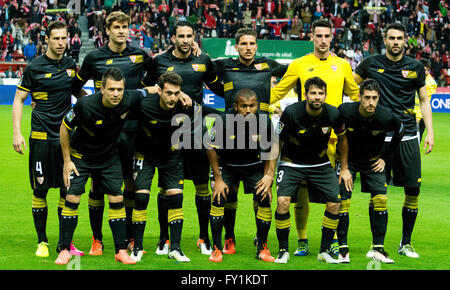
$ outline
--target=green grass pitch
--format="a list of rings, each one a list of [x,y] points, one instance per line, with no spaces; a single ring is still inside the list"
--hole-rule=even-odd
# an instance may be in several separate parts
[[[157,219],[156,198],[157,188],[153,186],[148,209],[148,220],[144,240],[144,247],[147,251],[142,261],[136,265],[124,265],[114,261],[113,242],[111,233],[107,220],[107,205],[103,227],[105,249],[103,256],[93,257],[86,255],[70,266],[84,270],[109,270],[128,269],[151,270],[315,270],[345,269],[362,270],[375,267],[365,256],[371,242],[368,214],[368,204],[369,194],[359,192],[360,184],[356,182],[350,212],[349,244],[351,256],[351,264],[330,265],[316,261],[320,240],[320,224],[324,209],[323,205],[311,204],[308,231],[310,247],[310,254],[305,257],[296,257],[292,254],[296,247],[297,237],[292,209],[291,214],[292,226],[290,236],[290,245],[291,259],[288,264],[282,265],[255,260],[255,249],[252,243],[256,228],[252,208],[252,196],[240,193],[236,227],[237,254],[229,256],[225,255],[222,263],[213,263],[208,261],[208,256],[201,255],[195,246],[198,236],[198,225],[194,197],[194,188],[191,181],[186,181],[184,192],[184,207],[185,217],[181,246],[184,252],[191,259],[191,263],[177,263],[165,257],[157,256],[154,252],[159,234],[159,228]],[[435,141],[436,145],[432,154],[422,157],[423,182],[419,202],[419,213],[413,235],[413,245],[421,257],[417,259],[407,258],[396,253],[401,236],[401,207],[404,195],[402,188],[388,187],[389,222],[385,245],[386,250],[396,262],[391,265],[381,264],[381,270],[413,270],[450,269],[450,263],[448,259],[450,234],[450,212],[448,208],[450,201],[450,174],[448,168],[450,157],[450,135],[447,130],[450,119],[450,114],[434,113]],[[55,250],[58,237],[57,215],[58,189],[50,190],[47,199],[49,210],[47,230],[50,246],[50,257],[43,259],[35,256],[37,238],[32,220],[31,205],[32,194],[28,180],[28,149],[24,155],[17,154],[12,147],[12,133],[11,106],[0,106],[0,123],[3,129],[0,138],[0,269],[5,270],[25,269],[30,270],[63,270],[68,267],[53,264],[57,254]],[[74,237],[75,245],[87,254],[92,241],[88,215],[87,194],[83,194],[81,201],[78,224]],[[274,220],[268,237],[271,254],[276,255],[278,247]],[[30,129],[30,108],[25,106],[22,127],[23,136],[28,136]],[[276,209],[276,195],[275,190],[272,211]]]

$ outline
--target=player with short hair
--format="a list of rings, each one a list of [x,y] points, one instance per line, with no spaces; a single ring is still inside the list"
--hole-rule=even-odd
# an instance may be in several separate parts
[[[166,72],[158,78],[158,93],[149,96],[141,101],[137,114],[140,122],[140,128],[137,135],[134,174],[136,186],[136,192],[135,207],[133,211],[133,230],[135,243],[131,257],[137,262],[141,260],[143,252],[143,239],[146,222],[147,209],[152,181],[156,168],[158,168],[158,185],[165,197],[167,209],[167,220],[170,233],[170,248],[167,256],[180,262],[187,262],[191,260],[182,252],[180,244],[184,217],[182,205],[183,201],[183,188],[184,184],[183,167],[184,162],[179,139],[172,141],[177,132],[185,126],[184,122],[191,123],[190,118],[200,112],[200,107],[195,101],[188,109],[184,109],[180,101],[181,89],[184,82],[180,75],[174,72]],[[189,129],[185,134],[191,134]],[[172,124],[175,119],[176,124]]]
[[[86,55],[73,83],[73,90],[84,92],[83,87],[89,79],[93,80],[96,93],[100,90],[102,78],[103,74],[111,67],[116,67],[120,69],[125,77],[125,89],[136,89],[144,87],[141,82],[144,75],[144,63],[149,57],[145,51],[127,44],[127,40],[129,32],[129,26],[131,22],[131,18],[121,11],[114,11],[107,16],[105,20],[105,27],[109,40],[105,46],[95,49]],[[134,117],[130,116],[126,121],[123,131],[120,135],[118,144],[119,154],[121,160],[124,183],[124,198],[127,220],[127,237],[132,248],[131,231],[132,212],[134,205],[134,182],[132,177],[134,152],[133,145],[134,136],[138,122]],[[89,255],[102,255],[103,249],[102,236],[102,227],[104,208],[104,201],[105,189],[92,182],[88,200],[90,220],[93,236],[93,240]]]
[[[76,72],[76,64],[72,58],[63,56],[67,46],[67,26],[62,21],[54,21],[49,24],[46,31],[45,40],[47,47],[46,53],[28,64],[16,92],[12,109],[13,129],[13,149],[20,154],[24,153],[22,146],[26,149],[26,142],[21,133],[21,122],[24,102],[30,93],[35,106],[31,118],[30,150],[29,159],[29,174],[33,195],[32,207],[34,223],[38,237],[38,248],[35,256],[44,257],[49,256],[48,247],[48,239],[46,233],[46,226],[48,210],[46,197],[50,188],[60,188],[60,197],[58,205],[58,216],[60,220],[66,192],[61,175],[63,163],[59,141],[59,126],[64,116],[71,109],[71,84]],[[84,254],[75,249],[72,244],[72,254]]]
[[[390,110],[378,104],[380,96],[380,88],[378,82],[372,79],[366,79],[360,86],[360,101],[344,103],[338,107],[346,127],[349,148],[348,161],[348,167],[354,181],[358,172],[360,173],[361,187],[361,192],[367,192],[371,194],[369,209],[370,224],[373,238],[372,243],[372,249],[367,257],[376,259],[384,263],[394,263],[384,249],[384,240],[386,233],[388,219],[387,200],[386,193],[387,189],[385,169],[385,159],[393,152],[400,142],[405,130],[403,125],[398,118],[394,116]],[[347,190],[343,184],[340,185],[341,209],[337,231],[339,243],[339,263],[350,263],[349,249],[347,239],[349,224],[349,210],[350,204],[345,201],[351,198],[352,191]],[[383,149],[385,136],[388,131],[395,132],[388,147]],[[336,171],[339,175],[340,163],[336,162]],[[346,207],[344,212],[341,207]]]
[[[270,207],[272,196],[271,192],[274,172],[268,172],[269,167],[265,165],[261,155],[264,150],[270,151],[270,139],[272,135],[272,123],[268,115],[258,113],[258,103],[256,94],[253,90],[245,88],[237,91],[232,109],[227,110],[216,122],[212,128],[210,147],[207,151],[214,176],[213,200],[210,221],[213,239],[214,251],[209,260],[213,262],[221,262],[223,257],[222,252],[222,231],[224,223],[224,205],[229,195],[237,195],[240,183],[242,180],[245,193],[253,193],[254,199],[258,204],[256,219],[258,243],[257,247],[256,258],[263,261],[270,262],[275,261],[267,247],[267,236],[270,228],[272,217],[271,207]],[[270,184],[263,190],[256,189],[266,175],[272,176]]]
[[[306,100],[292,104],[285,109],[277,126],[277,131],[279,135],[279,148],[274,144],[273,149],[274,155],[269,166],[274,169],[280,154],[280,163],[278,167],[277,186],[277,209],[275,215],[276,230],[279,243],[279,252],[275,263],[287,263],[289,259],[289,232],[291,227],[289,208],[291,202],[296,202],[298,197],[298,190],[302,181],[307,180],[314,190],[309,191],[310,197],[319,202],[325,203],[326,207],[322,223],[322,236],[318,259],[327,263],[339,263],[329,251],[331,243],[339,221],[340,198],[339,193],[339,184],[343,183],[347,190],[351,190],[353,186],[351,175],[348,169],[347,158],[348,148],[345,125],[341,119],[338,109],[326,103],[327,85],[320,77],[313,77],[305,81],[304,95]],[[328,143],[333,128],[339,139],[338,148],[340,153],[341,167],[339,178],[331,165],[327,152]]]
[[[125,90],[125,80],[124,76],[119,68],[113,67],[105,72],[102,79],[101,90],[94,94],[81,98],[64,118],[60,128],[60,140],[64,163],[63,172],[64,182],[68,190],[62,214],[61,232],[62,240],[61,252],[54,263],[63,265],[68,263],[71,257],[67,250],[78,222],[78,209],[81,197],[85,190],[87,180],[90,176],[93,183],[104,188],[107,193],[109,202],[108,220],[113,236],[115,248],[115,260],[127,264],[135,264],[134,260],[130,258],[126,251],[127,246],[126,227],[126,217],[122,187],[123,180],[122,175],[122,167],[118,153],[117,144],[119,135],[122,131],[126,119],[132,110],[137,106],[145,91],[131,90]]]
[[[317,76],[323,79],[327,84],[327,94],[326,103],[336,107],[343,103],[344,95],[348,95],[351,100],[358,101],[358,87],[352,76],[352,70],[350,64],[345,60],[331,53],[330,48],[333,37],[331,22],[323,19],[313,21],[312,28],[312,39],[314,43],[314,52],[306,55],[295,60],[289,65],[288,69],[279,83],[271,91],[271,104],[283,98],[293,89],[297,87],[299,102],[304,91],[304,86],[307,79]],[[298,256],[303,256],[309,254],[307,231],[307,224],[309,213],[308,187],[305,183],[300,187],[298,201],[294,208],[295,218],[298,237],[298,247],[294,254]],[[337,138],[333,131],[330,138],[327,153],[330,159],[332,165],[334,167]],[[337,243],[337,239],[332,242],[333,251],[336,255],[338,250]],[[350,199],[345,202],[350,203]],[[346,206],[341,208],[345,210]]]
[[[431,106],[427,94],[427,89],[425,81],[425,73],[423,65],[418,61],[403,54],[406,41],[406,34],[405,29],[401,24],[392,23],[386,26],[384,33],[384,42],[386,46],[386,54],[369,56],[359,64],[354,73],[354,77],[357,83],[361,83],[364,79],[371,78],[377,80],[380,85],[380,104],[388,108],[401,120],[405,127],[405,133],[401,142],[392,155],[386,160],[386,171],[388,184],[392,181],[394,186],[400,186],[404,187],[405,197],[402,212],[403,227],[401,240],[398,253],[414,258],[420,257],[411,245],[411,238],[418,212],[418,197],[420,192],[421,178],[421,158],[416,119],[414,114],[415,96],[417,90],[420,101],[420,107],[427,132],[424,142],[425,154],[429,154],[434,146],[434,136]],[[389,134],[386,138],[386,147],[392,139]]]
[[[193,24],[187,21],[179,21],[174,26],[172,30],[172,40],[174,47],[152,59],[148,59],[144,66],[146,75],[142,82],[145,86],[153,85],[158,82],[158,78],[165,73],[171,71],[175,72],[181,76],[183,80],[182,92],[187,95],[199,105],[203,105],[203,88],[204,84],[217,94],[223,95],[223,87],[214,71],[210,57],[203,53],[197,56],[194,52],[193,48],[195,36],[195,30]],[[184,167],[184,178],[187,180],[192,180],[195,187],[195,202],[197,211],[199,226],[199,237],[197,242],[197,246],[200,250],[202,254],[209,255],[212,253],[208,231],[209,223],[209,214],[211,207],[211,193],[208,187],[210,168],[205,149],[203,148],[201,140],[197,140],[194,130],[191,137],[191,150],[183,149]],[[160,227],[160,240],[157,247],[156,254],[167,254],[169,236],[167,218],[166,196],[161,191],[158,197],[158,211]],[[219,112],[216,110],[206,106],[202,106],[202,111],[206,114]],[[202,114],[198,114],[196,118],[200,118]]]
[[[257,49],[257,33],[254,29],[248,28],[240,28],[235,35],[235,48],[239,55],[237,58],[232,58],[220,59],[213,61],[215,70],[221,79],[224,85],[223,92],[226,110],[233,108],[234,98],[239,90],[243,88],[248,88],[255,91],[259,105],[258,112],[269,114],[270,110],[269,105],[270,99],[271,77],[282,77],[286,71],[287,66],[265,57],[256,57]],[[229,195],[225,204],[225,237],[224,254],[233,254],[236,252],[235,245],[236,244],[234,230],[238,202],[237,195]],[[254,200],[255,219],[258,211],[258,202]],[[214,187],[214,181],[211,181],[211,187]]]

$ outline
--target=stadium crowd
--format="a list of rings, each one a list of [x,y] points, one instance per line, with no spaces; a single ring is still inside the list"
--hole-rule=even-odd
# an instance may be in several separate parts
[[[258,39],[309,40],[310,26],[313,21],[320,18],[328,18],[334,25],[334,38],[331,51],[349,60],[353,69],[365,57],[374,53],[382,53],[385,49],[382,39],[382,31],[386,23],[397,21],[407,27],[408,39],[406,54],[417,59],[428,58],[432,61],[432,73],[439,86],[444,86],[450,83],[448,72],[450,62],[448,1],[388,0],[324,0],[320,1],[302,0],[112,0],[82,0],[81,12],[87,16],[88,27],[81,29],[77,22],[78,15],[63,11],[70,0],[0,0],[0,61],[12,62],[17,61],[30,61],[45,51],[45,28],[51,20],[63,20],[69,25],[70,35],[67,53],[77,59],[82,45],[81,38],[82,30],[87,30],[96,47],[102,47],[107,41],[104,24],[107,14],[114,10],[121,10],[130,15],[132,19],[128,41],[133,45],[144,49],[151,55],[161,52],[171,46],[170,33],[172,25],[179,20],[188,20],[196,25],[197,41],[201,44],[201,39],[207,37],[233,38],[236,31],[243,26],[254,28],[258,33]],[[3,77],[8,76],[2,72]]]

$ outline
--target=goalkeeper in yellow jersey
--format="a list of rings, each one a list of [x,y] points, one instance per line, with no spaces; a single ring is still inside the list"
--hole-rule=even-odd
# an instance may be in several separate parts
[[[350,97],[352,101],[358,101],[358,87],[352,75],[352,70],[349,62],[329,52],[333,36],[331,23],[326,20],[319,19],[312,23],[312,40],[314,43],[314,52],[294,60],[289,66],[285,74],[277,86],[271,89],[271,97],[270,104],[274,103],[281,99],[297,84],[297,92],[299,96],[303,95],[304,85],[307,79],[317,76],[325,80],[328,88],[326,103],[337,107],[343,103],[344,94]],[[308,191],[314,190],[305,183],[300,187],[298,201],[295,205],[295,217],[298,236],[298,247],[294,254],[298,256],[308,255],[307,223],[309,212],[309,202]],[[337,138],[333,131],[329,141],[327,153],[332,164],[334,167]],[[340,214],[345,216],[350,204],[350,200],[346,200],[341,206]],[[337,243],[336,234],[331,247],[332,254],[338,254],[338,243]],[[313,203],[318,201],[311,200]]]

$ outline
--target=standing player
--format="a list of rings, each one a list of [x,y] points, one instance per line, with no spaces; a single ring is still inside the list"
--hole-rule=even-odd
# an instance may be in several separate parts
[[[210,58],[205,53],[198,56],[194,55],[192,47],[195,39],[194,27],[189,21],[180,21],[175,24],[173,28],[172,42],[174,43],[174,47],[162,54],[157,56],[153,59],[149,59],[144,65],[146,72],[146,76],[143,81],[144,86],[154,85],[162,74],[169,71],[174,71],[182,77],[183,81],[182,91],[190,97],[198,104],[203,104],[203,85],[205,84],[211,88],[216,94],[223,95],[223,88],[214,71]],[[202,254],[211,255],[211,250],[210,241],[208,232],[209,220],[209,214],[211,207],[211,194],[208,188],[209,175],[210,171],[206,151],[202,148],[202,144],[201,140],[195,140],[195,135],[193,130],[191,138],[192,142],[191,146],[192,150],[183,150],[184,160],[184,178],[193,181],[195,188],[195,201],[198,215],[199,227],[199,237],[197,245]],[[160,227],[160,240],[156,252],[159,254],[167,254],[168,248],[167,240],[169,240],[167,218],[167,204],[166,197],[162,192],[158,196],[158,208]],[[203,110],[206,114],[211,113],[216,113],[217,111],[202,105]],[[195,118],[201,118],[200,115]]]
[[[101,90],[93,95],[83,97],[74,105],[72,109],[65,117],[60,127],[60,140],[64,163],[63,173],[64,183],[68,189],[66,199],[62,213],[61,231],[62,241],[61,251],[54,263],[63,265],[68,263],[71,257],[67,250],[78,222],[78,209],[81,197],[84,192],[87,180],[91,176],[93,183],[103,187],[108,194],[109,204],[108,220],[113,236],[115,247],[115,260],[127,264],[135,264],[134,260],[130,258],[126,251],[127,245],[126,238],[126,217],[123,194],[121,189],[123,180],[122,175],[122,168],[117,148],[117,141],[126,120],[132,109],[136,107],[142,97],[141,93],[136,90],[125,90],[125,81],[120,69],[113,67],[105,72],[102,81]]]
[[[182,79],[176,72],[167,72],[160,76],[158,82],[158,93],[149,96],[141,101],[138,114],[140,125],[136,140],[136,150],[134,172],[136,186],[135,205],[133,212],[133,229],[135,244],[131,256],[136,262],[141,260],[143,252],[143,239],[146,223],[147,209],[152,180],[157,167],[158,169],[158,185],[166,198],[167,206],[167,219],[170,230],[170,249],[168,253],[169,258],[175,259],[179,262],[189,262],[190,260],[182,251],[180,245],[184,216],[182,207],[183,197],[183,156],[180,150],[178,141],[173,143],[172,138],[183,122],[190,122],[189,117],[200,112],[200,108],[194,101],[193,106],[185,110],[179,100],[183,83]],[[172,125],[173,119],[180,117],[178,115],[184,113],[188,115],[181,116],[176,127]]]
[[[276,230],[279,243],[279,252],[275,263],[287,263],[289,259],[289,245],[290,218],[289,207],[291,202],[296,202],[298,190],[302,181],[308,180],[311,187],[310,195],[314,194],[317,201],[324,202],[326,206],[322,223],[322,236],[318,260],[328,263],[339,263],[329,251],[330,246],[339,221],[340,198],[339,193],[339,183],[344,183],[347,190],[351,190],[353,186],[351,175],[347,167],[347,157],[348,149],[347,138],[345,134],[345,126],[341,119],[338,109],[325,103],[327,87],[326,83],[317,76],[306,80],[304,93],[305,101],[295,103],[287,107],[281,116],[277,129],[279,136],[279,149],[274,145],[275,158],[271,162],[271,169],[275,168],[279,154],[281,158],[278,170],[277,185],[277,209],[275,215]],[[339,140],[338,145],[341,161],[341,171],[338,179],[334,170],[330,163],[327,153],[327,146],[331,132],[331,128],[335,130]]]
[[[127,44],[127,38],[129,33],[130,17],[121,11],[114,11],[105,19],[106,33],[109,38],[107,45],[92,51],[84,58],[82,65],[74,80],[73,87],[73,91],[80,91],[89,79],[93,79],[96,93],[101,87],[102,77],[106,70],[112,67],[116,67],[120,69],[124,75],[126,89],[137,89],[142,87],[141,81],[144,73],[143,68],[144,61],[149,58],[148,54],[143,50]],[[127,216],[127,238],[131,239],[131,216],[134,205],[134,184],[132,176],[133,166],[133,139],[134,133],[137,129],[137,121],[132,116],[126,121],[123,131],[120,135],[118,144],[119,148],[119,155],[121,160],[124,183],[124,194],[123,194]],[[101,255],[103,247],[102,240],[102,226],[104,207],[104,195],[108,193],[103,188],[93,183],[88,199],[90,220],[93,233],[93,242],[89,255]]]
[[[71,84],[76,72],[76,65],[72,58],[63,56],[67,45],[67,27],[62,21],[56,21],[49,24],[47,28],[45,39],[48,47],[46,53],[36,59],[27,66],[20,84],[17,89],[12,109],[13,127],[13,149],[20,154],[24,153],[22,146],[26,147],[26,142],[21,133],[21,122],[24,102],[30,92],[35,106],[32,112],[31,125],[29,165],[30,182],[33,192],[32,209],[34,222],[38,237],[38,248],[35,256],[44,257],[49,256],[48,247],[48,241],[46,233],[46,226],[48,209],[46,199],[49,188],[60,188],[60,198],[58,208],[58,217],[60,218],[65,199],[66,191],[61,175],[63,162],[59,142],[59,126],[64,116],[71,109]],[[77,250],[72,246],[72,254],[76,254]]]
[[[267,114],[258,114],[258,102],[255,92],[249,89],[241,89],[236,93],[234,108],[226,111],[222,119],[217,120],[213,127],[214,133],[211,142],[211,147],[207,152],[211,165],[215,181],[213,192],[213,201],[210,220],[214,245],[215,249],[209,260],[217,263],[222,261],[222,245],[221,240],[224,218],[224,205],[228,195],[237,195],[240,181],[243,182],[245,193],[253,193],[255,199],[258,203],[258,209],[256,217],[258,246],[255,258],[272,263],[275,259],[270,254],[266,244],[272,218],[272,214],[270,205],[272,197],[271,186],[257,193],[257,186],[267,174],[273,182],[274,172],[268,172],[269,167],[264,164],[261,157],[262,150],[270,150],[269,145],[272,128],[272,122]],[[261,142],[268,142],[262,146]],[[218,167],[220,159],[221,169]]]
[[[388,109],[378,104],[380,91],[378,81],[368,79],[360,84],[360,102],[343,103],[338,108],[346,128],[349,148],[348,161],[348,166],[354,182],[358,171],[360,175],[362,192],[369,192],[371,196],[369,208],[369,213],[372,235],[372,248],[368,256],[384,263],[394,263],[384,249],[384,241],[388,219],[386,188],[385,159],[393,152],[400,142],[404,132],[404,125]],[[340,214],[337,232],[339,243],[339,261],[345,263],[350,262],[347,238],[349,223],[349,214]],[[341,183],[340,192],[342,202],[351,198],[352,192],[347,190]],[[383,152],[384,139],[388,131],[395,132],[387,149]],[[340,164],[336,163],[336,170],[339,174]]]
[[[360,84],[364,79],[371,78],[377,80],[380,85],[380,104],[390,109],[402,122],[405,126],[405,132],[402,141],[390,158],[386,159],[386,171],[388,184],[391,180],[395,186],[400,186],[404,187],[405,197],[402,213],[403,226],[402,231],[402,237],[398,252],[409,257],[418,258],[419,256],[411,245],[411,238],[418,212],[418,197],[420,192],[421,178],[421,159],[416,120],[414,113],[415,95],[417,90],[420,101],[420,107],[427,132],[424,143],[425,154],[431,153],[434,145],[434,136],[431,107],[426,90],[424,67],[422,63],[402,54],[406,43],[405,27],[397,23],[391,23],[385,28],[384,41],[387,52],[383,55],[372,55],[362,61],[354,73],[355,81]],[[386,138],[386,146],[391,140],[389,134]]]
[[[330,53],[330,47],[333,37],[331,24],[326,20],[318,20],[313,22],[312,27],[312,37],[314,44],[314,52],[295,60],[290,64],[286,73],[278,84],[271,91],[271,104],[283,98],[297,85],[298,95],[301,96],[307,79],[317,76],[324,80],[327,84],[327,94],[326,103],[336,107],[343,103],[344,94],[349,96],[351,100],[358,101],[358,87],[352,75],[352,70],[350,64],[345,60]],[[304,182],[299,191],[298,201],[294,209],[298,238],[298,247],[295,253],[298,256],[303,256],[308,254],[307,224],[309,213],[308,189]],[[332,165],[334,167],[337,138],[334,131],[330,138],[327,153],[330,159]],[[350,203],[350,199],[342,201],[341,212],[345,213]],[[337,254],[337,247],[333,247],[333,252]]]
[[[271,82],[271,76],[280,77],[286,72],[287,66],[270,59],[263,57],[256,58],[257,46],[257,32],[249,28],[242,28],[237,31],[235,38],[235,48],[239,55],[236,59],[231,58],[215,60],[213,63],[217,73],[221,78],[224,85],[225,110],[233,108],[234,99],[237,91],[243,88],[248,88],[254,91],[256,94],[259,106],[258,110],[263,113],[269,113],[269,109]],[[224,254],[235,254],[235,239],[234,230],[238,200],[236,195],[229,195],[225,204],[225,239]],[[258,211],[258,202],[254,200],[255,217]],[[213,187],[213,181],[210,186]]]

